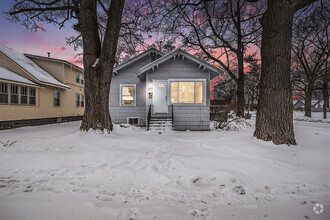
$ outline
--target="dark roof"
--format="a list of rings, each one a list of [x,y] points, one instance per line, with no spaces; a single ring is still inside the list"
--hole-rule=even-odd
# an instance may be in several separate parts
[[[180,49],[177,49],[156,60],[140,68],[137,72],[137,76],[139,76],[146,72],[147,71],[156,67],[158,67],[159,64],[164,63],[164,62],[173,58],[175,59],[177,55],[178,57],[182,56],[182,59],[186,58],[198,64],[199,64],[199,68],[206,69],[208,69],[210,71],[211,75],[211,79],[215,78],[217,76],[224,71],[198,58]]]
[[[116,73],[118,73],[118,71],[127,66],[137,61],[143,57],[150,54],[151,53],[155,53],[161,56],[163,56],[166,54],[154,48],[151,48],[135,56],[123,63],[119,65],[115,68],[114,68],[113,72]]]

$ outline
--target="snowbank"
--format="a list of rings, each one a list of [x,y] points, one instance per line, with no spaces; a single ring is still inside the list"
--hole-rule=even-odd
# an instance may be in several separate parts
[[[0,141],[17,140],[14,145],[3,147],[0,143],[0,219],[163,219],[329,219],[330,208],[329,159],[329,139],[330,123],[319,128],[319,123],[300,122],[295,127],[298,146],[275,145],[252,138],[253,129],[245,128],[235,131],[214,130],[209,132],[190,132],[166,131],[160,134],[136,127],[123,128],[117,125],[111,135],[79,132],[79,122],[70,123],[20,128],[0,132]],[[318,215],[313,212],[314,203],[324,204],[325,213]]]

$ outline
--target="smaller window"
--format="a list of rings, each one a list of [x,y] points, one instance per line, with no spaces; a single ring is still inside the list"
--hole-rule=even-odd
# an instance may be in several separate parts
[[[20,92],[21,96],[21,100],[20,104],[23,105],[27,105],[28,103],[27,104],[28,100],[28,87],[24,86],[21,86],[21,90]]]
[[[135,105],[135,85],[122,85],[121,88],[121,105],[131,106]]]
[[[76,83],[80,83],[80,74],[78,73],[76,73]]]
[[[80,95],[78,94],[76,94],[76,107],[79,107],[80,105]]]
[[[58,90],[54,90],[54,106],[60,106],[60,92]]]
[[[128,118],[128,124],[135,125],[139,125],[139,118]]]
[[[81,84],[84,84],[84,75],[81,74],[80,76],[81,82]]]
[[[19,98],[18,93],[18,86],[19,85],[11,84],[11,91],[10,89],[11,95],[10,104],[18,104],[18,96]]]
[[[8,90],[7,83],[0,83],[0,104],[8,104]]]
[[[80,95],[81,103],[80,107],[84,107],[84,95]]]
[[[36,105],[36,89],[34,88],[29,88],[29,105]]]

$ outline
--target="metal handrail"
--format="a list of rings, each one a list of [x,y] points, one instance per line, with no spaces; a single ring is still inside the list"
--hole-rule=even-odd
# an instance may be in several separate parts
[[[153,105],[150,104],[147,118],[147,130],[149,130],[151,115],[151,106]]]
[[[174,106],[172,103],[172,117],[171,115],[172,119],[172,130],[174,127]]]

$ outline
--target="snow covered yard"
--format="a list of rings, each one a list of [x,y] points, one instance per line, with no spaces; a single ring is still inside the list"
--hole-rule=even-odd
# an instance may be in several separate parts
[[[115,125],[115,131],[109,135],[79,132],[79,122],[13,129],[0,132],[0,141],[17,140],[12,146],[0,147],[0,219],[143,219],[330,219],[330,182],[329,161],[330,123],[295,121],[295,128],[298,146],[278,146],[252,138],[253,129],[246,128],[235,131],[214,130],[209,132],[185,132],[167,131],[160,134],[140,128],[130,127],[126,129]],[[314,203],[324,204],[324,214],[316,214],[313,210]]]

